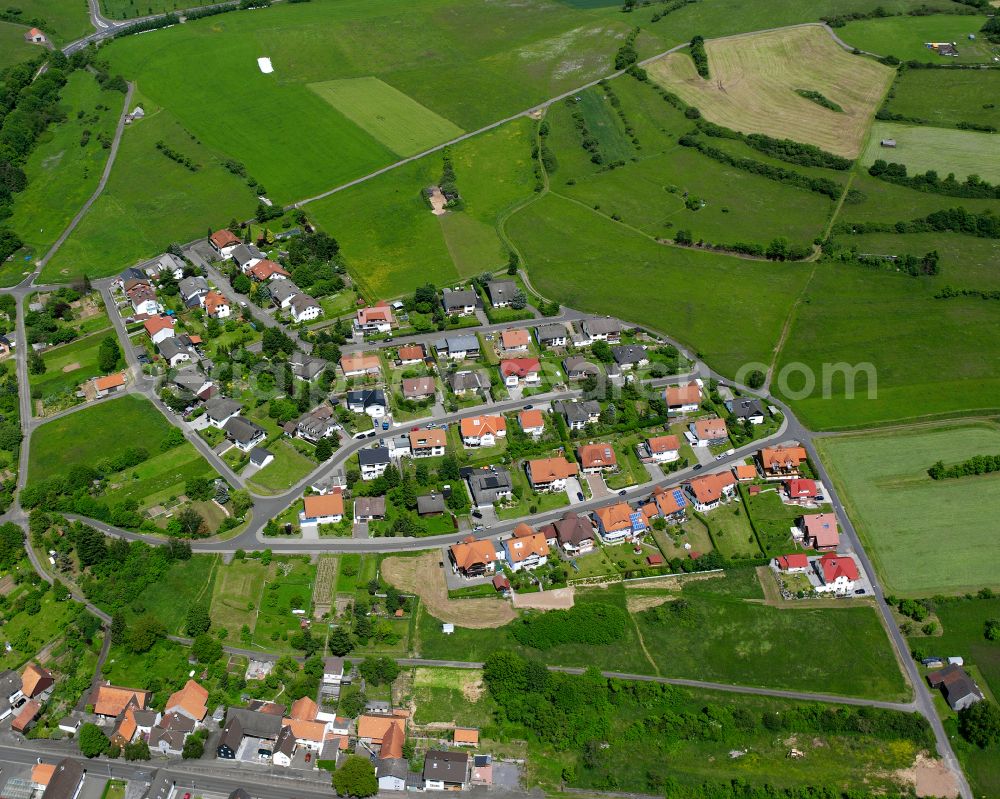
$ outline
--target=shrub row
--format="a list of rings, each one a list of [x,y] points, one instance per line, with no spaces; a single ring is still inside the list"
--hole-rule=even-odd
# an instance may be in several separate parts
[[[702,78],[707,79],[710,77],[707,55],[704,44],[704,37],[700,35],[696,35],[691,40],[689,50],[691,57],[694,62],[696,70]]]
[[[935,193],[964,198],[973,198],[1000,199],[1000,187],[983,181],[976,175],[968,175],[964,182],[959,182],[951,172],[943,181],[935,170],[929,170],[925,173],[908,176],[906,165],[893,162],[887,162],[883,159],[877,159],[868,170],[869,175],[885,181],[927,193]]]
[[[933,212],[927,216],[909,221],[899,221],[895,223],[862,222],[854,223],[846,222],[835,225],[834,232],[851,234],[880,233],[903,233],[954,232],[984,238],[1000,238],[1000,218],[989,210],[979,213],[970,212],[961,207]]]
[[[786,139],[778,139],[760,133],[746,134],[712,123],[706,120],[697,122],[699,131],[709,137],[739,140],[763,154],[797,165],[824,168],[840,171],[850,170],[853,162],[849,159],[830,153],[815,146]]]

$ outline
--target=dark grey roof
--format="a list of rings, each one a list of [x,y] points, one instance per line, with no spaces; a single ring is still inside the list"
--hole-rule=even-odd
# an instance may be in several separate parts
[[[133,716],[137,725],[141,727],[151,727],[156,723],[157,711],[153,710],[133,710]]]
[[[377,406],[386,406],[386,401],[385,392],[381,389],[365,389],[361,390],[349,391],[347,394],[347,406],[360,405],[366,408]]]
[[[244,417],[237,416],[232,418],[225,424],[224,429],[228,436],[235,441],[246,444],[254,440],[266,432],[262,427]]]
[[[445,512],[445,502],[443,496],[438,494],[419,496],[417,499],[417,508],[418,514],[441,513]]]
[[[762,404],[760,400],[756,398],[746,398],[743,397],[725,401],[725,404],[728,410],[739,419],[746,419],[755,416],[763,416],[764,412]]]
[[[147,275],[141,270],[134,267],[130,267],[119,274],[119,280],[126,282],[133,279],[138,280],[147,281]]]
[[[545,342],[568,337],[568,332],[564,325],[556,323],[551,323],[540,326],[536,328],[536,336],[540,342]]]
[[[612,354],[616,363],[620,365],[635,364],[647,359],[647,354],[646,347],[638,345],[624,345],[612,347]]]
[[[339,675],[344,673],[344,668],[345,662],[343,657],[333,656],[327,656],[324,661],[324,673],[329,674],[335,674]],[[383,506],[384,508],[384,496],[383,499]]]
[[[205,278],[200,276],[187,277],[179,281],[178,285],[181,295],[185,300],[199,295],[208,293],[209,287]]]
[[[71,758],[65,758],[58,763],[43,794],[43,799],[72,799],[76,793],[78,787],[84,776],[84,770],[80,762]]]
[[[377,759],[376,774],[377,778],[389,776],[404,780],[406,780],[409,770],[409,766],[408,761],[402,758]]]
[[[490,281],[487,285],[487,292],[491,301],[495,305],[504,302],[510,302],[511,298],[520,290],[514,281],[508,280],[499,280],[497,281]]]
[[[322,358],[314,357],[297,350],[293,352],[289,360],[293,375],[302,379],[311,380],[327,367],[328,362]]]
[[[275,743],[274,752],[279,752],[290,757],[295,748],[295,736],[290,726],[286,726],[281,728]]]
[[[268,286],[268,293],[272,299],[280,304],[288,300],[301,293],[301,289],[290,280],[286,280],[272,281]]]
[[[218,395],[208,401],[205,405],[206,413],[211,420],[217,421],[221,421],[228,418],[242,409],[241,404],[231,399]]]
[[[363,449],[358,452],[359,462],[361,466],[371,466],[387,464],[391,461],[388,453],[388,449],[384,447],[378,447],[380,448]]]
[[[594,535],[593,526],[588,519],[573,512],[568,512],[560,519],[553,523],[540,528],[547,538],[555,537],[560,544],[569,544],[576,547],[583,541],[593,539]]]
[[[487,387],[490,382],[478,371],[462,371],[454,373],[448,378],[450,386],[454,392],[473,389],[474,390]]]
[[[466,779],[468,760],[467,752],[436,750],[430,750],[426,753],[423,774],[424,780],[437,780],[450,783],[464,783]]]
[[[478,498],[480,494],[488,492],[506,492],[512,490],[512,483],[510,474],[504,467],[494,467],[490,469],[478,469],[473,471],[469,478],[469,484],[474,498]]]
[[[585,375],[599,375],[600,371],[598,366],[585,358],[581,356],[571,356],[563,360],[562,364],[567,376],[584,374]]]
[[[468,306],[477,306],[479,298],[477,292],[471,289],[457,290],[444,289],[443,294],[443,304],[446,310],[461,308]]]
[[[251,799],[250,794],[244,789],[241,787],[236,789],[229,795],[228,799]]]
[[[196,393],[207,383],[211,382],[196,367],[190,366],[177,372],[172,381],[177,387]]]
[[[371,516],[385,516],[386,510],[386,498],[382,496],[374,497],[357,497],[355,500],[355,516],[362,516],[366,517]]]
[[[445,350],[450,353],[464,351],[478,351],[480,348],[478,338],[474,335],[466,334],[448,337],[439,340],[435,346],[439,350]]]
[[[265,448],[261,447],[255,447],[250,450],[249,457],[252,464],[259,466],[263,464],[265,460],[273,456],[271,452]]]
[[[294,296],[291,301],[291,306],[298,314],[309,308],[313,307],[320,308],[319,304],[314,298],[307,294],[303,293],[299,293]]]
[[[253,245],[241,244],[232,251],[231,258],[242,267],[253,259],[262,260],[265,256]]]
[[[589,335],[606,335],[614,333],[620,333],[624,327],[617,319],[604,317],[596,317],[587,319],[582,322],[582,329]]]
[[[170,337],[161,341],[157,346],[159,352],[166,360],[171,360],[176,356],[180,354],[191,354],[187,348],[183,346],[180,340],[176,337]]]
[[[599,415],[601,410],[599,404],[595,401],[584,401],[580,402],[560,402],[556,403],[556,410],[563,414],[568,422],[587,422],[591,416]]]
[[[8,711],[10,707],[10,703],[9,698],[21,690],[22,686],[21,675],[14,671],[8,670],[0,673],[0,713],[4,713]]]
[[[282,726],[282,720],[281,716],[254,711],[242,708],[228,708],[226,724],[227,729],[234,721],[238,721],[241,729],[241,735],[272,739],[276,738]]]

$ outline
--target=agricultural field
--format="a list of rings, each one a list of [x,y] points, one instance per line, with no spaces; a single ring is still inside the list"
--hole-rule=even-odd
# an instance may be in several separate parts
[[[61,104],[67,112],[65,120],[54,125],[40,137],[39,145],[32,151],[25,167],[29,187],[17,194],[9,224],[38,258],[45,253],[96,187],[109,154],[101,140],[110,141],[122,110],[123,96],[120,92],[102,89],[88,71],[75,71],[70,76],[61,96]]]
[[[915,60],[938,64],[961,63],[978,63],[991,61],[997,48],[989,44],[979,33],[985,21],[985,17],[977,15],[931,15],[927,16],[906,16],[879,18],[851,22],[837,30],[838,36],[850,45],[865,51],[884,56],[892,55],[903,61]],[[959,53],[958,57],[941,56],[926,46],[927,42],[955,42]],[[967,39],[970,34],[978,36],[974,42]]]
[[[963,264],[949,262],[944,275],[919,279],[890,271],[875,271],[858,266],[828,263],[818,265],[805,291],[778,361],[778,377],[791,364],[806,364],[816,379],[809,391],[799,366],[790,367],[771,387],[793,403],[798,418],[813,429],[843,429],[889,423],[893,421],[996,410],[1000,379],[993,367],[999,349],[1000,318],[994,305],[977,298],[935,299],[934,294],[947,284],[976,287],[965,275]],[[838,364],[857,367],[853,391]],[[978,331],[973,344],[968,331]],[[935,335],[926,335],[930,325]]]
[[[668,328],[671,335],[693,346],[719,371],[731,375],[748,361],[768,362],[791,305],[809,278],[811,264],[767,263],[733,258],[709,252],[661,245],[571,201],[547,195],[511,217],[506,228],[525,260],[533,287],[544,296],[582,310],[611,314],[659,329]],[[621,280],[621,264],[629,265],[629,280]],[[725,319],[740,319],[738,327],[717,322]],[[728,289],[722,293],[716,289],[723,283]]]
[[[0,70],[29,59],[39,53],[39,45],[35,45],[25,41],[24,36],[28,28],[6,22],[0,22]]]
[[[402,18],[393,3],[350,2],[285,5],[251,13],[232,13],[113,43],[106,52],[115,69],[136,80],[142,93],[169,110],[205,144],[238,159],[279,201],[287,202],[318,193],[396,160],[394,152],[308,87],[334,80],[375,77],[396,92],[380,91],[385,107],[405,123],[412,119],[413,107],[421,107],[461,129],[473,129],[523,110],[548,97],[606,73],[619,36],[631,28],[616,7],[581,11],[547,1],[511,14],[506,3],[496,4],[484,0],[413,3]],[[267,54],[275,72],[261,74],[255,60]],[[262,104],[272,111],[267,126],[254,124]],[[365,124],[384,131],[385,125],[369,116]],[[224,109],[216,102],[219,95],[230,98]],[[436,34],[429,48],[428,30]]]
[[[901,71],[893,85],[888,104],[889,112],[924,120],[928,124],[941,127],[954,127],[961,122],[1000,127],[1000,105],[996,102],[1000,94],[1000,71],[942,70],[907,70]]]
[[[333,80],[308,84],[308,88],[398,156],[410,156],[462,134],[462,129],[426,108],[393,87],[374,77]]]
[[[996,569],[992,568],[1000,551],[991,525],[983,522],[1000,512],[1000,479],[997,474],[932,481],[926,470],[940,459],[948,466],[979,454],[1000,451],[1000,427],[990,421],[953,423],[884,433],[818,439],[816,443],[888,592],[906,596],[952,594],[997,585]]]
[[[837,242],[856,246],[859,252],[881,254],[911,254],[919,257],[935,249],[940,255],[939,265],[942,282],[963,287],[974,287],[990,290],[1000,289],[1000,274],[995,267],[1000,260],[1000,240],[964,236],[960,234],[942,232],[899,235],[890,233],[875,233],[836,238]]]
[[[991,184],[1000,181],[1000,160],[995,157],[1000,142],[997,134],[880,121],[875,123],[867,146],[859,161],[865,166],[870,166],[876,159],[905,164],[910,175],[935,170],[942,177],[952,172],[960,182],[973,173]],[[882,139],[896,139],[896,148],[885,148],[880,145]],[[960,205],[959,198],[953,198]]]
[[[846,223],[867,222],[892,223],[920,218],[936,211],[962,207],[971,212],[999,211],[1000,205],[996,200],[982,199],[958,198],[940,194],[918,191],[869,176],[866,170],[858,170],[853,174],[852,198],[845,202],[836,222]],[[911,238],[910,233],[896,237],[901,244]]]
[[[311,217],[340,242],[344,256],[354,279],[366,294],[382,297],[402,295],[427,282],[447,286],[459,278],[498,268],[507,262],[507,254],[498,237],[497,224],[512,206],[532,195],[533,179],[530,162],[532,121],[523,118],[448,148],[463,204],[462,209],[435,217],[421,192],[439,181],[444,161],[440,154],[433,154],[353,188],[306,206]]]
[[[893,77],[892,69],[848,54],[820,26],[804,26],[782,30],[707,41],[705,45],[709,60],[710,78],[706,80],[697,75],[692,58],[683,51],[648,66],[649,75],[656,81],[700,109],[707,120],[745,133],[758,132],[781,138],[791,138],[846,157],[858,156],[870,121]],[[798,95],[797,90],[817,91],[843,108],[843,112],[832,111]]]
[[[155,106],[137,93],[133,104],[143,106],[147,116],[129,127],[124,133],[118,157],[105,190],[55,256],[42,271],[42,279],[52,282],[69,282],[85,274],[92,278],[117,274],[127,265],[163,252],[171,242],[185,242],[204,234],[208,226],[218,227],[231,217],[248,218],[258,202],[245,182],[222,167],[220,155],[197,140],[168,112]],[[199,168],[194,172],[169,158],[155,146],[160,141],[191,160]]]

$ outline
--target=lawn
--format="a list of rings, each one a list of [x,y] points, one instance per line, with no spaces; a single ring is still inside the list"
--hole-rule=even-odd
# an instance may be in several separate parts
[[[141,654],[134,654],[122,646],[116,645],[112,647],[101,673],[104,679],[116,685],[148,690],[153,689],[159,690],[184,681],[192,668],[189,662],[190,650],[186,647],[168,640],[160,639],[148,652]]]
[[[704,518],[711,530],[713,540],[717,549],[728,558],[758,557],[762,554],[745,508],[742,503],[732,502],[705,514]]]
[[[276,565],[263,566],[257,559],[236,560],[219,568],[216,573],[210,607],[214,627],[228,629],[228,638],[236,640],[243,624],[252,622],[254,615],[250,606],[259,608],[265,581],[274,576]]]
[[[521,490],[521,498],[508,507],[504,507],[497,511],[497,516],[502,520],[518,518],[536,513],[544,513],[569,505],[569,499],[565,491],[536,493],[531,490],[525,471],[519,463],[516,468],[512,468],[510,472],[514,488]]]
[[[39,53],[41,49],[39,45],[35,45],[25,41],[24,37],[27,32],[28,28],[6,22],[0,22],[0,70],[31,58]]]
[[[44,424],[33,433],[28,475],[32,484],[64,475],[72,467],[81,464],[93,465],[97,452],[102,459],[131,446],[143,446],[151,456],[137,466],[109,476],[109,484],[99,499],[112,505],[134,499],[142,510],[183,495],[185,481],[194,477],[214,478],[218,475],[188,441],[162,452],[160,445],[171,428],[170,424],[149,401],[138,396],[129,395],[83,409]],[[142,431],[141,435],[134,438],[122,435],[121,430]],[[207,522],[218,522],[203,514]]]
[[[9,651],[0,650],[0,669],[17,669],[29,659],[34,656],[47,644],[61,634],[66,625],[75,612],[76,603],[69,601],[57,601],[50,590],[40,600],[41,609],[37,614],[31,615],[24,611],[8,616],[4,613],[0,613],[0,618],[4,618],[3,633],[5,642],[16,641],[22,634],[27,633],[27,644],[23,651],[16,648]]]
[[[693,553],[706,554],[714,548],[708,530],[702,521],[690,516],[682,525],[670,526],[664,531],[653,531],[652,535],[667,559],[690,557]],[[691,545],[689,549],[685,548],[685,544]]]
[[[731,375],[748,361],[769,361],[789,308],[809,277],[810,265],[754,262],[707,252],[662,246],[570,201],[547,195],[512,217],[506,227],[525,259],[531,283],[543,295],[582,310],[610,314],[668,332],[693,346],[720,372]],[[621,266],[628,263],[628,280],[621,279]],[[725,324],[725,319],[740,319],[739,325]]]
[[[143,613],[152,613],[163,623],[169,634],[186,636],[186,613],[191,606],[201,604],[208,607],[213,594],[213,583],[219,560],[219,555],[196,555],[189,559],[174,562],[163,576],[149,585],[131,605],[131,621]],[[213,626],[219,626],[213,609],[212,616]]]
[[[710,79],[700,78],[689,54],[681,51],[647,67],[652,78],[698,108],[708,120],[746,133],[757,132],[812,144],[833,153],[853,158],[859,153],[870,121],[892,79],[894,71],[875,62],[854,57],[838,46],[827,32],[817,25],[706,41],[705,47],[708,55]],[[797,88],[819,92],[843,108],[843,112],[834,112],[796,94]]]
[[[984,16],[974,15],[951,16],[947,15],[931,15],[927,16],[903,16],[864,20],[849,23],[837,31],[838,36],[852,46],[884,56],[892,55],[903,61],[914,60],[938,64],[989,62],[992,58],[991,47],[979,33],[985,21]],[[925,46],[926,42],[957,42],[958,58],[941,56]],[[977,41],[969,41],[968,34],[977,34]]]
[[[483,688],[481,671],[475,670],[456,670],[444,668],[416,668],[414,672],[413,689],[415,706],[414,723],[420,725],[432,723],[445,723],[475,728],[485,727],[493,721],[494,703],[489,693]]]
[[[794,525],[796,519],[804,513],[817,513],[831,510],[830,506],[806,510],[794,505],[783,504],[774,484],[764,487],[762,492],[755,495],[744,494],[760,542],[765,550],[764,554],[771,557],[794,551],[798,548],[791,540],[790,528]]]
[[[867,146],[860,160],[866,167],[878,159],[905,164],[910,175],[936,170],[942,177],[952,172],[960,182],[972,173],[984,180],[993,183],[1000,182],[1000,164],[994,156],[998,146],[996,134],[887,122],[876,122]],[[884,139],[895,139],[897,146],[891,149],[881,147],[880,141]]]
[[[101,89],[91,74],[83,70],[72,72],[62,92],[60,105],[67,111],[66,118],[43,133],[38,144],[29,157],[25,169],[28,181],[26,190],[17,194],[9,224],[37,257],[41,257],[65,228],[73,216],[96,188],[108,156],[108,151],[99,140],[104,137],[110,142],[123,106],[123,96],[120,92]]]
[[[124,266],[163,252],[171,242],[185,242],[204,234],[208,226],[221,227],[232,217],[244,219],[250,216],[257,200],[244,181],[223,168],[220,153],[194,137],[174,116],[137,94],[134,103],[145,109],[147,117],[129,126],[123,137],[120,150],[105,191],[43,271],[44,279],[54,282],[67,282],[84,274],[93,278],[119,273]],[[195,173],[170,159],[155,146],[161,141],[199,166]],[[131,38],[150,41],[145,35]]]
[[[412,156],[442,142],[459,137],[464,132],[452,123],[436,114],[393,87],[374,77],[365,77],[310,83],[308,87],[337,110],[397,155]]]
[[[43,400],[54,395],[73,389],[94,377],[105,374],[98,366],[98,355],[101,344],[108,335],[116,339],[114,331],[109,328],[69,343],[52,348],[44,353],[43,358],[46,368],[45,374],[31,375],[29,381],[33,392],[38,392]],[[124,367],[124,360],[119,358],[118,368]]]
[[[292,613],[293,610],[305,610],[304,618],[311,618],[311,601],[316,569],[306,558],[288,558],[279,563],[275,576],[266,580],[255,623],[250,625],[253,632],[253,645],[267,651],[289,651],[288,638],[300,628],[300,616]]]
[[[685,582],[681,595],[689,604],[687,612],[677,614],[664,605],[634,615],[647,648],[663,675],[795,690],[817,690],[829,693],[897,700],[906,697],[906,687],[888,639],[873,606],[853,605],[830,609],[777,608],[745,601],[746,594],[760,595],[753,569],[746,569],[752,581],[728,586],[732,579]],[[788,653],[795,653],[792,661],[779,665]],[[815,635],[817,629],[825,630],[822,636]]]
[[[975,298],[941,300],[933,297],[944,285],[979,287],[972,277],[984,269],[970,266],[968,279],[964,262],[950,263],[938,277],[917,279],[902,274],[848,265],[819,264],[797,310],[778,363],[777,377],[771,388],[791,401],[799,420],[815,430],[871,426],[900,420],[995,411],[999,406],[1000,379],[994,366],[1000,353],[1000,317],[994,304]],[[841,365],[857,370],[853,395]],[[815,380],[810,390],[799,364],[803,364]],[[947,364],[947,368],[929,368],[933,364]],[[902,250],[908,237],[900,236]],[[924,238],[933,247],[933,236]]]
[[[268,449],[274,454],[274,460],[250,478],[249,483],[264,493],[278,493],[292,487],[317,467],[317,463],[301,453],[288,441],[282,439],[269,445]]]
[[[25,20],[38,19],[44,24],[38,25],[49,38],[60,46],[93,32],[94,29],[89,20],[88,6],[85,0],[25,0],[19,3],[13,8],[20,9]]]
[[[995,102],[1000,93],[1000,71],[988,70],[904,70],[893,84],[888,110],[894,113],[925,120],[929,124],[944,127],[953,127],[962,122],[1000,127],[1000,106]]]
[[[510,206],[531,195],[533,180],[530,162],[530,120],[521,119],[449,148],[463,208],[440,217],[433,215],[421,192],[440,180],[443,163],[441,154],[431,155],[362,184],[306,206],[311,216],[340,242],[347,264],[360,289],[369,297],[392,297],[411,292],[415,287],[429,281],[439,286],[452,284],[457,279],[499,267],[508,260],[495,227]]]
[[[978,454],[993,454],[1000,451],[1000,427],[986,421],[966,423],[858,436],[818,439],[816,443],[888,592],[905,595],[951,594],[998,584],[994,565],[1000,550],[989,519],[995,519],[1000,511],[1000,474],[932,481],[925,471],[939,459],[950,465]]]

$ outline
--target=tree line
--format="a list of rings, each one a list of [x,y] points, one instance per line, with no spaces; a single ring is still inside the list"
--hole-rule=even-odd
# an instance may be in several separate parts
[[[959,207],[933,212],[927,216],[907,221],[899,221],[895,223],[863,222],[843,222],[836,225],[833,232],[850,234],[881,233],[899,233],[952,232],[984,238],[1000,238],[1000,218],[990,210],[977,213]]]
[[[935,480],[958,478],[967,476],[987,474],[1000,471],[1000,455],[977,455],[961,462],[947,467],[940,459],[928,469],[928,475]]]
[[[907,174],[907,167],[903,164],[877,159],[868,170],[869,175],[885,181],[920,191],[964,198],[973,198],[1000,199],[1000,185],[994,185],[980,179],[978,175],[969,174],[964,181],[959,182],[951,172],[942,180],[936,170],[928,170],[924,173],[911,176]]]

